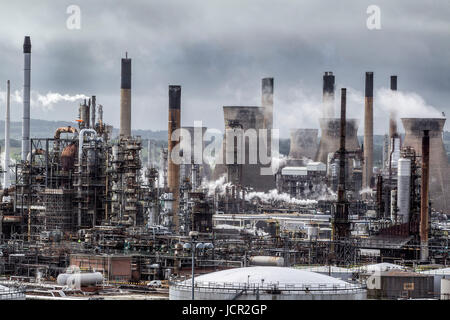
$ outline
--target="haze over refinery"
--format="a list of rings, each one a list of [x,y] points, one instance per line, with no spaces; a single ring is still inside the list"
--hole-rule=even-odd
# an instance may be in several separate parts
[[[66,27],[68,1],[8,2],[8,10],[0,11],[0,19],[4,25],[15,25],[0,35],[0,59],[5,62],[0,70],[0,78],[11,78],[11,121],[21,120],[20,110],[22,85],[21,74],[14,71],[21,68],[22,59],[19,54],[24,33],[34,38],[31,104],[31,119],[66,120],[66,115],[72,112],[74,99],[92,95],[93,87],[107,109],[105,120],[118,128],[119,96],[116,92],[120,82],[119,57],[127,50],[133,58],[133,129],[165,130],[165,114],[159,111],[166,106],[166,88],[170,82],[184,86],[182,123],[189,124],[201,119],[207,127],[223,129],[221,105],[256,105],[260,102],[258,78],[273,76],[276,80],[274,127],[281,128],[281,137],[289,137],[288,127],[320,127],[317,119],[320,114],[321,93],[320,89],[322,70],[333,70],[336,75],[336,87],[348,87],[348,112],[356,118],[363,119],[363,74],[368,69],[374,70],[374,134],[383,134],[387,129],[387,121],[381,121],[393,104],[397,107],[399,117],[438,116],[450,112],[450,92],[444,89],[450,84],[449,67],[450,42],[439,40],[450,33],[450,8],[443,1],[433,1],[433,6],[417,1],[400,2],[378,1],[383,10],[381,30],[366,29],[366,9],[370,1],[349,0],[344,8],[336,1],[281,1],[274,5],[272,1],[205,1],[116,1],[79,1],[82,17],[80,30],[71,30]],[[389,98],[387,78],[390,74],[401,74],[398,101]],[[0,102],[4,101],[6,87],[0,83]],[[365,128],[361,122],[360,133]]]

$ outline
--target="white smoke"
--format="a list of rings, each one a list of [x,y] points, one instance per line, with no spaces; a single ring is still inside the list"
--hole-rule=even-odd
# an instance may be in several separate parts
[[[374,191],[370,188],[369,187],[362,189],[359,193],[360,195],[367,194],[371,196],[375,195],[374,194]]]
[[[442,113],[438,111],[435,107],[428,105],[422,97],[415,92],[393,91],[386,88],[382,88],[377,91],[376,97],[377,105],[384,111],[396,111],[399,117],[435,117],[442,118]]]
[[[266,203],[270,203],[276,201],[293,204],[304,205],[312,205],[317,204],[316,200],[303,199],[305,200],[293,198],[288,194],[284,193],[280,193],[275,189],[268,192],[250,192],[245,195],[245,200],[251,201],[252,199],[257,198],[261,201]]]
[[[78,100],[85,99],[89,99],[89,97],[83,94],[78,94],[72,95],[64,94],[49,92],[47,94],[43,95],[36,92],[33,94],[36,96],[36,100],[41,106],[46,107],[50,107],[57,103],[62,101],[67,102],[74,102]]]
[[[202,188],[207,189],[208,195],[208,196],[212,196],[216,193],[221,194],[219,195],[224,195],[227,187],[231,187],[231,183],[226,183],[226,175],[222,175],[220,178],[214,181],[203,181],[202,186]]]
[[[42,109],[46,111],[52,110],[55,104],[62,102],[75,102],[84,99],[88,99],[89,97],[83,94],[77,94],[73,95],[57,93],[53,92],[49,92],[45,94],[42,94],[36,91],[31,91],[30,96],[30,104],[32,108]],[[23,104],[23,89],[21,90],[11,90],[11,103]],[[0,100],[2,103],[6,103],[6,91],[0,91]]]

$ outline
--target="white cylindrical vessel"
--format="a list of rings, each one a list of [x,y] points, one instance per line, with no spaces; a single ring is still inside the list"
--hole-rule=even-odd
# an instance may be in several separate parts
[[[78,273],[72,274],[67,277],[67,280],[66,284],[71,288],[77,288],[85,286],[91,286],[97,284],[101,284],[103,281],[103,275],[99,272],[94,272],[92,273]]]
[[[440,299],[443,300],[450,300],[450,278],[444,278],[442,279],[441,280],[441,295]]]
[[[406,158],[400,158],[398,161],[398,172],[397,191],[398,189],[397,197],[397,201],[399,221],[405,223],[409,221],[410,207],[410,187],[411,165],[411,160]]]
[[[282,267],[284,264],[284,258],[280,257],[266,256],[254,256],[249,258],[250,265],[259,266],[273,266]]]

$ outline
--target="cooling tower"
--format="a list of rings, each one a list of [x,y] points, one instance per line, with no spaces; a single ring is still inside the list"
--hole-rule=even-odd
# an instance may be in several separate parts
[[[321,136],[318,150],[314,161],[319,161],[323,163],[327,163],[328,153],[335,153],[339,149],[340,143],[340,118],[319,118],[321,130]],[[360,149],[357,134],[359,123],[359,119],[346,119],[346,132],[345,145],[347,151],[356,151]]]
[[[225,130],[231,130],[236,129],[236,138],[233,144],[227,147],[227,140],[225,136],[222,142],[222,148],[223,164],[216,164],[214,175],[215,179],[226,173],[233,168],[239,169],[234,174],[240,174],[240,178],[232,175],[232,177],[228,176],[228,180],[239,181],[242,186],[247,187],[252,187],[258,191],[267,191],[275,188],[275,175],[261,175],[260,169],[268,165],[261,165],[259,160],[259,145],[258,130],[264,128],[264,109],[259,107],[249,106],[223,106],[224,114]],[[238,152],[232,147],[238,145],[237,140],[245,140],[245,143],[242,143],[242,151],[241,155],[243,164],[239,164],[236,156]],[[250,145],[256,153],[257,157],[256,164],[250,164],[249,149]],[[247,129],[255,129],[256,139],[253,143],[249,143],[248,133]],[[227,153],[231,163],[226,164],[227,158]],[[244,138],[244,132],[246,135]]]
[[[430,178],[429,188],[430,198],[432,202],[432,208],[443,211],[450,214],[450,202],[447,195],[450,190],[450,170],[442,137],[443,129],[446,119],[442,118],[403,118],[401,119],[405,132],[405,139],[403,145],[413,147],[418,155],[422,156],[422,138],[424,134],[424,130],[429,130],[430,144],[430,158],[429,162]]]
[[[305,157],[313,160],[317,152],[318,144],[318,129],[290,129],[290,146],[289,159],[301,159]]]
[[[120,107],[120,129],[119,133],[120,137],[131,137],[131,59],[127,58],[121,59],[121,84]]]

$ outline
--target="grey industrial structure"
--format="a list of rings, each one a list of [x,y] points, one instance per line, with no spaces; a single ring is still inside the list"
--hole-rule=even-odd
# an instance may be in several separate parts
[[[168,107],[161,107],[168,115],[168,144],[158,150],[153,142],[132,134],[132,61],[127,54],[121,61],[119,136],[113,136],[112,127],[103,121],[103,114],[108,111],[94,95],[82,101],[78,107],[77,125],[56,128],[53,138],[30,138],[31,38],[24,37],[24,87],[21,161],[9,164],[9,85],[8,81],[5,135],[5,165],[0,207],[0,282],[11,289],[0,288],[0,297],[23,298],[24,293],[35,298],[63,293],[75,297],[97,294],[117,294],[117,289],[149,295],[156,292],[139,286],[150,281],[167,281],[171,289],[164,294],[177,299],[189,298],[192,286],[191,272],[203,273],[196,282],[196,294],[208,298],[319,299],[412,298],[442,297],[433,287],[433,277],[406,271],[383,271],[376,277],[359,271],[360,278],[349,276],[344,281],[285,267],[315,264],[333,268],[380,262],[400,263],[411,268],[447,265],[450,204],[446,197],[450,183],[450,170],[442,139],[445,118],[402,119],[406,134],[402,142],[398,131],[395,112],[390,113],[382,167],[374,169],[373,150],[373,113],[377,103],[373,101],[373,72],[366,73],[364,115],[364,145],[358,143],[359,119],[347,118],[346,89],[341,87],[339,117],[335,113],[335,75],[328,71],[323,76],[323,110],[319,120],[320,130],[308,128],[291,128],[290,153],[278,168],[274,166],[277,155],[272,148],[274,121],[274,78],[263,78],[261,85],[261,106],[223,106],[225,130],[218,155],[225,161],[212,166],[203,157],[199,162],[191,152],[199,147],[198,140],[187,140],[187,136],[206,135],[208,128],[181,125],[181,85],[168,85]],[[241,280],[250,264],[256,279]],[[144,165],[141,155],[144,145],[148,146],[148,163]],[[391,90],[397,91],[397,75],[391,78]],[[267,282],[262,283],[257,274],[267,274]],[[291,274],[292,282],[278,283]],[[366,282],[369,277],[375,281],[372,287]],[[14,285],[27,279],[25,287]],[[263,128],[269,135],[259,135]],[[442,290],[449,290],[445,282]],[[202,138],[201,149],[206,147]]]

